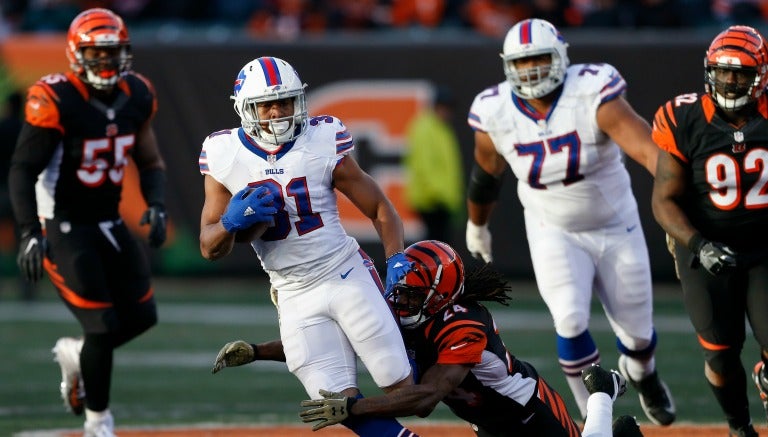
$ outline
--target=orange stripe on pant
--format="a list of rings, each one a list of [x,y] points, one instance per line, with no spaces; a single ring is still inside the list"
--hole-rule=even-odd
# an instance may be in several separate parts
[[[708,342],[701,337],[700,335],[697,335],[698,340],[702,347],[708,350],[715,351],[721,351],[725,350],[730,349],[730,345],[721,345]]]
[[[86,309],[100,309],[109,308],[114,305],[110,302],[99,302],[90,300],[83,298],[67,286],[63,277],[58,273],[56,265],[45,258],[43,264],[45,269],[48,273],[51,280],[54,285],[58,290],[63,299],[72,305],[79,308]]]

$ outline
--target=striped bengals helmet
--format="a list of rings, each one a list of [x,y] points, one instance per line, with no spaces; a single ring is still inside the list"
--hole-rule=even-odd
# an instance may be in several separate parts
[[[736,25],[730,27],[716,36],[707,50],[705,60],[705,90],[722,109],[729,111],[737,110],[754,101],[762,95],[768,83],[768,48],[762,35],[754,28],[747,26]],[[717,80],[717,71],[731,70],[736,72],[739,83],[734,82],[728,83],[722,80]],[[739,75],[748,76],[746,83],[743,78],[739,81]]]
[[[436,240],[428,240],[414,243],[404,251],[407,260],[413,263],[413,267],[399,283],[395,285],[387,297],[396,314],[400,320],[401,327],[408,329],[417,327],[429,320],[446,307],[454,302],[462,293],[464,289],[464,263],[454,249],[447,244]]]
[[[99,90],[109,90],[126,71],[130,70],[132,61],[128,31],[122,19],[116,14],[108,9],[98,8],[92,8],[82,12],[73,19],[68,32],[66,53],[71,69],[87,83]],[[83,50],[87,47],[96,47],[114,50],[114,55],[106,59],[85,60]]]

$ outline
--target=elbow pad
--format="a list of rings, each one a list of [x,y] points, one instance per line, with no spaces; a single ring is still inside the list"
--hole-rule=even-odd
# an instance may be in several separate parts
[[[486,204],[494,202],[498,199],[503,179],[503,175],[497,178],[484,170],[475,162],[471,170],[467,192],[468,199],[479,204]]]

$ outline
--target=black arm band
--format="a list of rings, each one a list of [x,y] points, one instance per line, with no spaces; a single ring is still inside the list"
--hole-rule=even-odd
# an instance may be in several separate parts
[[[250,344],[253,350],[253,361],[257,361],[259,358],[259,353],[258,348],[256,344]]]
[[[495,177],[483,169],[475,162],[471,170],[467,193],[469,200],[479,204],[486,204],[494,202],[498,199],[502,183],[502,177]]]
[[[699,254],[698,253],[702,245],[704,244],[705,240],[700,233],[696,233],[690,239],[687,246],[689,250],[695,254]]]
[[[150,206],[157,206],[164,207],[165,203],[165,170],[158,168],[152,168],[140,171],[140,186],[142,194],[146,202]]]
[[[347,411],[348,417],[354,416],[353,415],[352,408],[354,404],[358,401],[358,398],[353,396],[348,396],[347,399]]]

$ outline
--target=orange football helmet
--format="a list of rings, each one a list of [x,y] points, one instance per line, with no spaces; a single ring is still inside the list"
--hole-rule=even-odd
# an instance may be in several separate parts
[[[101,90],[108,90],[117,82],[121,75],[131,68],[132,57],[130,49],[130,42],[127,29],[122,19],[116,14],[108,9],[98,8],[93,8],[82,12],[73,19],[68,32],[66,53],[72,70],[86,82],[95,88]],[[84,50],[88,47],[104,48],[110,53],[106,56],[100,56],[95,59],[85,59]]]
[[[730,111],[737,110],[754,101],[762,95],[768,83],[768,47],[762,35],[755,29],[748,26],[736,25],[730,27],[715,37],[707,50],[705,60],[705,90],[722,109]],[[722,77],[723,70],[729,70],[734,72],[735,81],[725,81]],[[719,79],[717,72],[722,73]]]
[[[387,297],[394,311],[399,318],[401,327],[408,329],[417,327],[429,320],[446,307],[454,302],[463,293],[465,274],[463,262],[453,248],[447,244],[436,240],[427,240],[415,243],[405,249],[404,254],[409,262],[413,262],[413,267],[399,283],[395,285]]]

